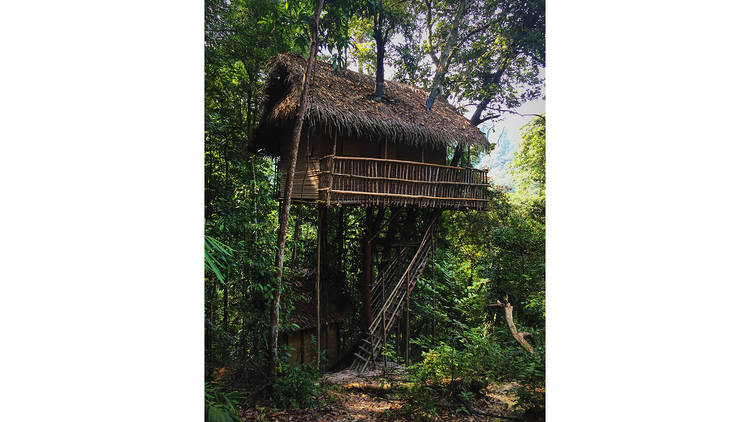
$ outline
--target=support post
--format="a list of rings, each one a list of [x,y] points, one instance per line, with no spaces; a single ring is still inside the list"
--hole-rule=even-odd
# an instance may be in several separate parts
[[[315,290],[316,296],[316,352],[316,367],[320,372],[320,357],[321,349],[320,345],[321,341],[320,318],[320,290],[321,268],[321,260],[322,238],[325,208],[323,205],[318,205],[318,222],[317,245],[317,266]]]
[[[410,291],[409,286],[407,286],[406,307],[405,335],[405,358],[406,366],[409,367],[409,343],[410,339],[409,334],[409,322],[410,314],[409,316],[410,295]]]
[[[296,204],[296,211],[295,224],[293,238],[293,246],[291,262],[292,264],[296,264],[297,260],[297,248],[299,240],[301,222],[302,204]]]
[[[367,207],[365,217],[365,226],[362,241],[363,256],[362,275],[362,283],[361,290],[363,301],[363,310],[361,322],[363,331],[366,333],[373,320],[371,307],[372,297],[372,267],[373,263],[372,256],[372,242],[370,239],[373,228],[373,207]]]
[[[382,315],[381,319],[383,324],[383,339],[381,347],[381,355],[383,356],[384,364],[383,370],[385,371],[387,368],[387,358],[385,354],[385,349],[387,341],[387,337],[386,326],[387,323],[386,318],[388,309],[387,308],[386,298],[385,283],[385,279],[381,284],[382,295],[383,299],[382,311]]]
[[[344,242],[345,230],[344,225],[345,207],[342,205],[340,208],[338,224],[338,245],[337,258],[338,270],[339,274],[343,274],[344,262],[344,254],[343,256]]]

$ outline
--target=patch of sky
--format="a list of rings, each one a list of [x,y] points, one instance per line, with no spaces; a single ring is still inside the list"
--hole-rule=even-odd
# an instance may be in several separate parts
[[[519,148],[518,142],[511,142],[507,131],[503,130],[499,131],[494,131],[489,127],[481,128],[488,136],[489,141],[496,146],[489,154],[482,154],[478,167],[489,169],[488,176],[491,183],[497,186],[506,186],[512,189],[514,185],[510,172],[510,163],[513,159],[514,154]]]

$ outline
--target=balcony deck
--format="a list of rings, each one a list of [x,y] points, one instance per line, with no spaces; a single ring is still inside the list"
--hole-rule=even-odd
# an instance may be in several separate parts
[[[318,177],[319,200],[328,205],[396,206],[439,208],[448,209],[485,209],[488,201],[488,182],[486,170],[456,167],[427,163],[387,159],[328,155],[320,159],[320,169]]]

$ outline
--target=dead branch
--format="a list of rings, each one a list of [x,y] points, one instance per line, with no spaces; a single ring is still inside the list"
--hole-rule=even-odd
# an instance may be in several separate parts
[[[513,307],[508,300],[507,294],[504,298],[504,303],[497,302],[504,308],[506,322],[511,333],[514,338],[524,349],[533,354],[535,353],[533,347],[528,343],[524,337],[531,334],[527,332],[519,333],[517,329],[513,320]]]

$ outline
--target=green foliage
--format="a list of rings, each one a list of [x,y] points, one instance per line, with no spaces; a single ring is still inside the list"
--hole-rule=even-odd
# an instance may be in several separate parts
[[[483,103],[485,108],[479,114],[480,122],[498,117],[517,108],[524,103],[541,97],[544,81],[541,72],[545,59],[545,4],[543,0],[488,0],[484,1],[468,1],[465,15],[461,19],[457,12],[460,2],[437,1],[420,3],[416,9],[417,31],[405,31],[405,43],[396,47],[399,54],[394,62],[396,69],[395,75],[398,80],[425,88],[429,87],[436,76],[436,64],[443,54],[448,54],[448,69],[442,84],[445,98],[450,97],[461,106],[467,103]],[[454,26],[458,27],[455,46],[447,51],[444,50]]]
[[[411,387],[402,393],[411,405],[430,411],[441,400],[453,400],[460,411],[466,411],[470,393],[476,394],[477,387],[487,382],[515,382],[517,386],[512,390],[518,407],[530,415],[543,412],[544,406],[545,246],[544,150],[545,146],[544,117],[533,121],[524,128],[522,147],[514,158],[515,177],[520,178],[522,188],[510,193],[494,192],[487,212],[452,213],[444,215],[436,237],[436,253],[414,292],[412,308],[417,337],[413,342],[416,351],[422,351],[422,360],[409,368]],[[514,306],[514,321],[519,331],[531,333],[527,338],[535,348],[535,355],[524,351],[508,332],[503,313],[487,306],[507,295]]]
[[[238,391],[225,392],[222,387],[211,383],[205,383],[205,420],[208,422],[238,422],[243,421],[238,404],[246,399],[246,393]]]
[[[524,351],[505,337],[501,329],[494,329],[489,323],[479,327],[472,328],[458,336],[459,341],[455,347],[444,343],[424,353],[422,361],[409,367],[408,373],[410,386],[401,390],[399,394],[412,405],[429,412],[434,411],[438,402],[447,400],[457,403],[458,409],[468,410],[467,406],[473,399],[488,383],[517,382],[518,386],[512,389],[520,409],[537,411],[544,406],[544,361],[543,346],[541,353],[531,354]]]
[[[489,324],[469,330],[458,336],[460,340],[455,347],[444,343],[422,354],[423,360],[409,368],[409,381],[412,385],[401,393],[410,402],[429,412],[434,410],[436,403],[443,399],[452,399],[460,401],[467,401],[484,386],[487,382],[495,379],[493,370],[500,365],[500,351],[492,341]]]
[[[205,268],[214,274],[223,285],[225,282],[225,277],[223,273],[228,270],[234,250],[218,241],[217,239],[207,235],[205,238],[205,250],[204,254]]]
[[[263,382],[267,360],[269,321],[273,291],[274,259],[278,215],[276,161],[252,150],[256,128],[263,111],[261,89],[265,81],[264,64],[278,53],[291,52],[305,55],[309,46],[309,20],[315,5],[313,1],[241,0],[206,0],[205,5],[205,156],[205,340],[207,381],[221,368],[232,368],[222,384],[246,387]],[[446,396],[463,405],[476,397],[476,387],[488,381],[518,381],[518,402],[531,409],[543,402],[545,298],[545,130],[543,117],[524,127],[522,145],[512,165],[518,188],[512,193],[493,192],[487,212],[444,212],[437,230],[434,254],[411,296],[411,358],[423,358],[410,369],[414,387],[408,392],[413,401],[429,407]],[[489,97],[488,113],[502,113],[541,95],[540,65],[544,63],[544,2],[530,1],[494,0],[470,3],[444,86],[458,103],[478,102]],[[353,58],[364,72],[375,72],[374,28],[404,33],[404,44],[392,44],[385,59],[396,66],[396,78],[426,88],[435,74],[426,39],[426,2],[413,8],[401,1],[327,1],[321,21],[321,57],[342,69]],[[316,208],[296,205],[291,211],[286,256],[286,276],[316,266]],[[342,260],[331,265],[341,269],[344,288],[355,301],[360,301],[361,245],[364,217],[363,207],[350,207],[343,211]],[[281,363],[281,373],[274,387],[274,403],[279,406],[311,407],[324,393],[313,371]],[[208,420],[236,420],[240,396],[208,383],[206,389],[206,416]],[[507,295],[514,306],[518,330],[529,332],[537,354],[531,356],[516,344],[490,304]],[[431,2],[433,48],[438,50],[445,44],[457,2]],[[291,289],[282,285],[281,329],[288,329],[293,300]],[[356,303],[343,338],[350,342],[356,341],[360,303]],[[339,209],[329,213],[330,242],[337,245]],[[402,359],[400,348],[389,344],[385,354],[396,361]],[[499,82],[491,78],[506,59],[507,65]],[[468,162],[477,163],[480,152],[473,148]],[[295,226],[300,227],[298,240],[292,239]]]
[[[273,397],[275,405],[279,407],[290,407],[296,409],[313,407],[319,402],[315,399],[323,394],[323,390],[320,383],[317,382],[317,377],[315,373],[308,369],[283,363],[281,369],[279,376],[273,386]]]
[[[522,207],[538,213],[540,208],[544,206],[546,182],[546,130],[545,119],[544,115],[533,120],[522,128],[520,148],[516,153],[511,164],[511,171],[516,183],[516,189],[511,195],[512,199]],[[539,215],[543,218],[543,214]]]

